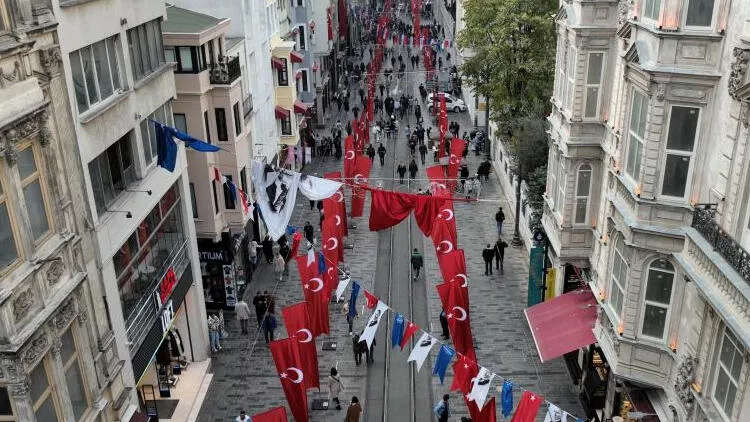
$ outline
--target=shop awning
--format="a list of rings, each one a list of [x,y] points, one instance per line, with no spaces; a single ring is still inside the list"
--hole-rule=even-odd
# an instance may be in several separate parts
[[[304,55],[296,51],[292,51],[290,54],[290,58],[293,63],[302,63],[304,60]]]
[[[304,103],[299,100],[295,100],[294,105],[294,112],[297,114],[304,114],[310,106]]]
[[[278,70],[284,69],[285,65],[282,59],[276,57],[272,57],[271,59],[271,63],[272,67]]]
[[[577,349],[595,343],[596,339],[592,332],[597,316],[598,305],[594,296],[590,290],[580,289],[562,295],[551,300],[535,305],[524,310],[530,328],[539,354],[540,360],[545,362]]]
[[[290,111],[281,106],[276,105],[275,110],[275,115],[277,119],[281,119],[288,118],[290,115]]]

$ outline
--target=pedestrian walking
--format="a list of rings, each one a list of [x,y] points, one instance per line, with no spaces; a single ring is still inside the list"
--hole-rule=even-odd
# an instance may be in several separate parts
[[[215,353],[222,349],[220,342],[221,336],[221,322],[218,316],[214,314],[210,314],[207,319],[207,322],[209,334],[211,349]]]
[[[274,267],[276,279],[279,281],[283,281],[283,273],[285,268],[286,262],[279,252],[277,253],[274,259]]]
[[[243,410],[241,410],[239,416],[235,418],[235,422],[252,422],[252,418],[246,414],[247,413]]]
[[[267,301],[265,296],[261,295],[261,291],[257,291],[256,295],[253,299],[253,303],[255,310],[258,325],[260,328],[263,318],[264,314],[266,313],[267,307]]]
[[[360,340],[359,344],[362,351],[364,351],[366,363],[370,364],[374,362],[374,346],[376,345],[376,341],[377,340],[373,339],[369,349],[365,340]],[[360,339],[364,331],[364,330],[360,334]]]
[[[362,359],[363,349],[361,346],[360,340],[360,336],[355,334],[352,338],[353,346],[353,352],[355,361],[355,365],[358,366],[361,364]]]
[[[265,340],[267,344],[274,339],[274,332],[277,326],[277,322],[275,317],[273,313],[268,312],[264,319],[263,327]]]
[[[502,207],[499,207],[499,208],[495,215],[496,224],[498,236],[502,235],[503,224],[505,219],[505,215]]]
[[[289,261],[292,259],[290,246],[286,242],[281,244],[279,250],[279,254],[282,258],[284,262],[283,272],[283,276],[289,276]]]
[[[242,298],[235,306],[235,310],[236,316],[240,323],[241,331],[244,334],[248,334],[248,324],[250,316],[250,312],[248,304]]]
[[[416,104],[414,108],[415,117],[418,124],[420,122],[421,118],[421,108],[419,104]]]
[[[423,265],[423,258],[416,247],[411,254],[411,263],[414,275],[414,280],[417,280],[420,274],[420,271]]]
[[[359,399],[355,396],[352,396],[350,404],[345,418],[345,422],[359,422],[361,413],[362,413],[362,409],[359,403]]]
[[[437,418],[438,422],[447,422],[450,416],[450,410],[448,401],[450,397],[448,394],[444,394],[442,400],[435,405],[433,411]]]
[[[263,295],[266,301],[266,306],[268,314],[269,313],[274,313],[275,315],[275,297],[267,291],[264,291]]]
[[[407,171],[407,168],[405,164],[401,163],[400,163],[397,168],[397,172],[399,176],[399,180],[400,184],[404,184],[404,177]]]
[[[496,270],[500,270],[502,274],[504,271],[503,265],[504,261],[504,256],[505,250],[509,245],[501,239],[503,238],[499,238],[496,242],[494,247],[495,255],[495,260]]]
[[[439,316],[441,328],[442,330],[442,338],[447,341],[450,337],[448,322],[447,316],[445,310],[441,308],[441,312]]]
[[[354,320],[357,316],[356,308],[353,310],[355,311],[350,314],[349,310],[350,310],[348,301],[345,301],[343,307],[343,312],[345,316],[348,325],[349,333],[350,337],[353,333],[353,324]]]
[[[492,262],[494,258],[495,252],[491,245],[487,244],[485,249],[482,251],[482,255],[485,265],[485,275],[492,275]]]
[[[427,150],[427,146],[423,143],[419,145],[419,150],[422,166],[423,164],[424,167],[426,158]]]
[[[262,242],[262,247],[264,255],[268,264],[271,264],[273,260],[273,241],[268,234],[266,236]]]
[[[370,144],[367,149],[366,152],[372,163],[374,160],[374,158],[376,154],[374,147]]]
[[[418,167],[416,161],[413,159],[412,159],[409,166],[410,179],[414,179],[418,170]]]
[[[253,269],[257,266],[257,262],[259,243],[254,239],[249,242],[248,247],[248,254],[251,265],[252,270]]]
[[[337,411],[343,408],[341,408],[338,396],[343,389],[340,376],[339,376],[336,368],[332,366],[328,380],[328,398],[329,402],[335,403]]]
[[[381,166],[384,166],[384,162],[386,153],[386,149],[381,143],[378,148],[377,151],[377,153],[379,157]]]
[[[306,221],[303,227],[303,232],[305,237],[310,244],[313,244],[314,236],[314,229],[310,222]]]

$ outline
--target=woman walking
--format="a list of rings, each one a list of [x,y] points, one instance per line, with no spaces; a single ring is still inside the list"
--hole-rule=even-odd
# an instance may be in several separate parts
[[[285,268],[286,261],[284,259],[281,255],[280,253],[277,253],[274,259],[274,267],[276,278],[279,281],[283,281],[283,275]]]
[[[337,410],[341,410],[341,408],[338,396],[343,388],[340,377],[335,367],[332,367],[330,371],[330,375],[328,379],[328,398],[329,402],[335,402]]]
[[[222,349],[220,344],[221,330],[221,322],[218,316],[212,314],[208,316],[207,322],[209,333],[211,349],[215,353]]]
[[[359,422],[362,409],[359,403],[359,399],[355,396],[352,396],[351,403],[347,411],[345,422]]]

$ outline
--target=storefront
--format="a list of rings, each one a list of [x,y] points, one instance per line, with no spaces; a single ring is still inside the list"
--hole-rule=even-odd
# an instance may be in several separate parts
[[[243,291],[247,277],[248,259],[246,252],[247,238],[247,232],[253,233],[253,224],[249,221],[245,230],[236,233],[228,232],[223,232],[219,241],[215,242],[211,239],[198,239],[199,256],[206,309],[220,309],[233,310]]]

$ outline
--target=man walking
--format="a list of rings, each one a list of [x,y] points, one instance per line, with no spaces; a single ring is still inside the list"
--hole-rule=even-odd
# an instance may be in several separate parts
[[[265,316],[263,325],[265,341],[268,345],[269,342],[274,340],[274,332],[276,328],[277,324],[274,314],[270,312]]]
[[[412,159],[409,166],[410,179],[414,179],[417,173],[418,169],[418,167],[415,160],[413,159]]]
[[[419,146],[419,151],[421,159],[422,164],[424,167],[426,158],[427,150],[427,146],[423,143],[422,142]]]
[[[503,238],[498,238],[497,242],[496,242],[494,247],[495,257],[495,262],[496,270],[500,270],[504,274],[503,262],[504,264],[504,256],[505,250],[509,245],[501,239]]]
[[[306,221],[304,226],[303,229],[304,235],[307,240],[310,244],[313,244],[314,236],[314,229],[310,222]]]
[[[444,394],[442,400],[436,405],[433,410],[437,418],[438,422],[448,422],[450,415],[449,404],[448,402],[449,398],[449,394]]]
[[[487,244],[485,249],[482,251],[482,255],[485,265],[485,275],[492,275],[492,263],[495,253],[494,249],[492,248],[490,244]]]
[[[242,298],[235,306],[235,310],[236,316],[240,323],[241,329],[242,334],[248,334],[248,323],[250,316],[250,312],[248,304]]]
[[[423,265],[423,258],[416,247],[411,255],[411,263],[414,275],[415,282],[419,276],[421,268]]]
[[[377,153],[379,157],[381,166],[384,166],[384,161],[386,153],[386,149],[381,143],[378,148],[377,151]]]
[[[400,184],[403,184],[404,183],[404,179],[407,169],[406,165],[405,165],[402,163],[400,163],[397,168],[397,173],[399,174],[399,178]]]
[[[258,326],[261,326],[262,321],[267,308],[266,298],[262,295],[260,291],[257,291],[256,295],[253,299],[253,303],[255,310]]]
[[[444,309],[441,309],[441,312],[439,316],[441,328],[442,330],[442,338],[447,341],[450,337],[449,328],[448,323],[447,316]]]
[[[502,206],[498,208],[500,209],[496,212],[495,217],[498,235],[499,236],[503,235],[502,234],[502,230],[505,217]]]

